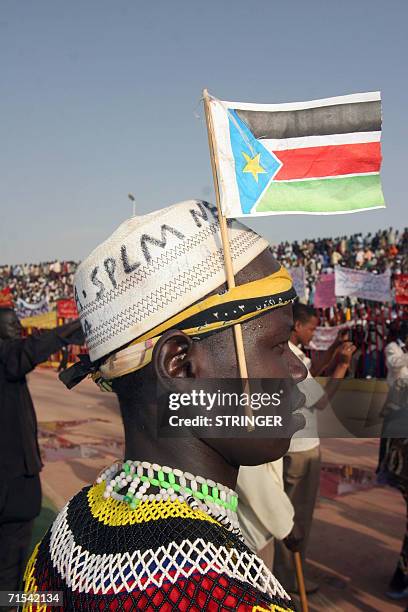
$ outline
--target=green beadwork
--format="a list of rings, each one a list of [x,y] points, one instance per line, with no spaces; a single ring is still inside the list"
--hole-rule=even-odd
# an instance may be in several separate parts
[[[183,487],[176,482],[176,477],[173,472],[166,473],[162,470],[158,470],[157,477],[151,477],[143,475],[139,477],[137,474],[133,474],[133,480],[137,478],[143,483],[148,481],[152,485],[166,490],[172,488],[177,494],[181,489],[184,494],[190,495],[198,499],[221,506],[221,507],[228,508],[235,512],[238,505],[238,496],[231,496],[230,502],[221,500],[219,490],[217,486],[211,487],[206,483],[201,483],[201,491],[194,491],[189,487]],[[132,495],[128,493],[124,496],[124,500],[134,510],[140,501]],[[127,475],[131,473],[131,461],[123,463],[123,470]],[[123,487],[120,485],[114,485],[114,491],[119,492]]]
[[[175,476],[171,471],[168,475],[168,479],[170,483],[170,484],[174,484],[176,482],[175,477]]]

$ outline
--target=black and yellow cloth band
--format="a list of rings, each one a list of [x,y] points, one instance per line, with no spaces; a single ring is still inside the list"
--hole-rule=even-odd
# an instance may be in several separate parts
[[[237,286],[219,294],[212,295],[196,303],[170,318],[135,340],[109,357],[97,368],[90,366],[89,372],[94,380],[102,389],[110,390],[109,381],[142,368],[150,363],[155,345],[164,332],[171,329],[179,329],[194,339],[198,340],[208,335],[264,314],[275,308],[281,307],[294,301],[296,296],[291,277],[285,268],[281,267],[278,271],[266,277]],[[70,388],[86,376],[86,360],[82,359],[82,363],[78,365],[78,380],[62,380]]]

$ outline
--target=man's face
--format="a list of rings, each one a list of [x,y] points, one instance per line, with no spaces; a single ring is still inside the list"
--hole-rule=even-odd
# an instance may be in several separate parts
[[[289,348],[288,343],[293,325],[292,306],[286,305],[243,324],[242,329],[245,353],[249,379],[263,379],[269,393],[283,391],[281,407],[282,414],[290,415],[304,404],[304,395],[297,389],[297,383],[305,379],[308,372],[302,363]],[[205,440],[208,444],[218,451],[231,465],[257,465],[278,459],[287,451],[291,437],[279,438],[272,438],[216,439]],[[197,347],[200,353],[198,378],[214,379],[239,377],[235,344],[232,330],[227,330],[209,338],[203,343],[199,342]],[[265,251],[249,266],[236,277],[237,285],[267,276],[280,267],[269,251]]]
[[[9,309],[0,310],[0,339],[19,339],[22,335],[22,327],[18,318],[13,310]]]
[[[316,328],[318,325],[318,320],[316,316],[312,316],[305,322],[300,321],[296,321],[294,328],[296,335],[302,346],[307,347],[312,339],[314,335]]]

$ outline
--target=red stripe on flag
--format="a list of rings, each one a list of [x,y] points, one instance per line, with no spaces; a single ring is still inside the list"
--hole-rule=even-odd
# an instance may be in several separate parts
[[[282,180],[324,177],[358,173],[379,172],[382,159],[380,141],[370,143],[363,143],[339,145],[332,145],[284,150],[273,152],[283,165],[274,178],[274,180]]]

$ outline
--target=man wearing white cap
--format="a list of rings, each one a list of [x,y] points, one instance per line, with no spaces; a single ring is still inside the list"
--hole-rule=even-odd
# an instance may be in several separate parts
[[[89,373],[102,389],[112,389],[118,395],[125,432],[125,458],[104,471],[93,486],[87,487],[69,501],[34,552],[26,571],[26,590],[63,591],[65,610],[111,609],[140,610],[243,610],[284,612],[292,610],[290,598],[264,564],[244,543],[237,519],[237,497],[234,490],[240,465],[257,465],[278,459],[287,451],[290,435],[305,423],[302,417],[292,413],[305,400],[295,385],[307,375],[304,367],[287,347],[292,324],[291,303],[296,297],[289,274],[275,261],[264,239],[236,221],[230,223],[229,236],[237,287],[226,292],[223,254],[215,208],[202,201],[188,201],[127,221],[80,265],[75,278],[75,297],[90,355],[60,377],[71,387]],[[156,384],[166,387],[176,381],[239,378],[232,326],[241,322],[250,378],[279,379],[291,414],[284,438],[202,438],[195,436],[183,440],[157,436],[158,401],[154,391]]]

